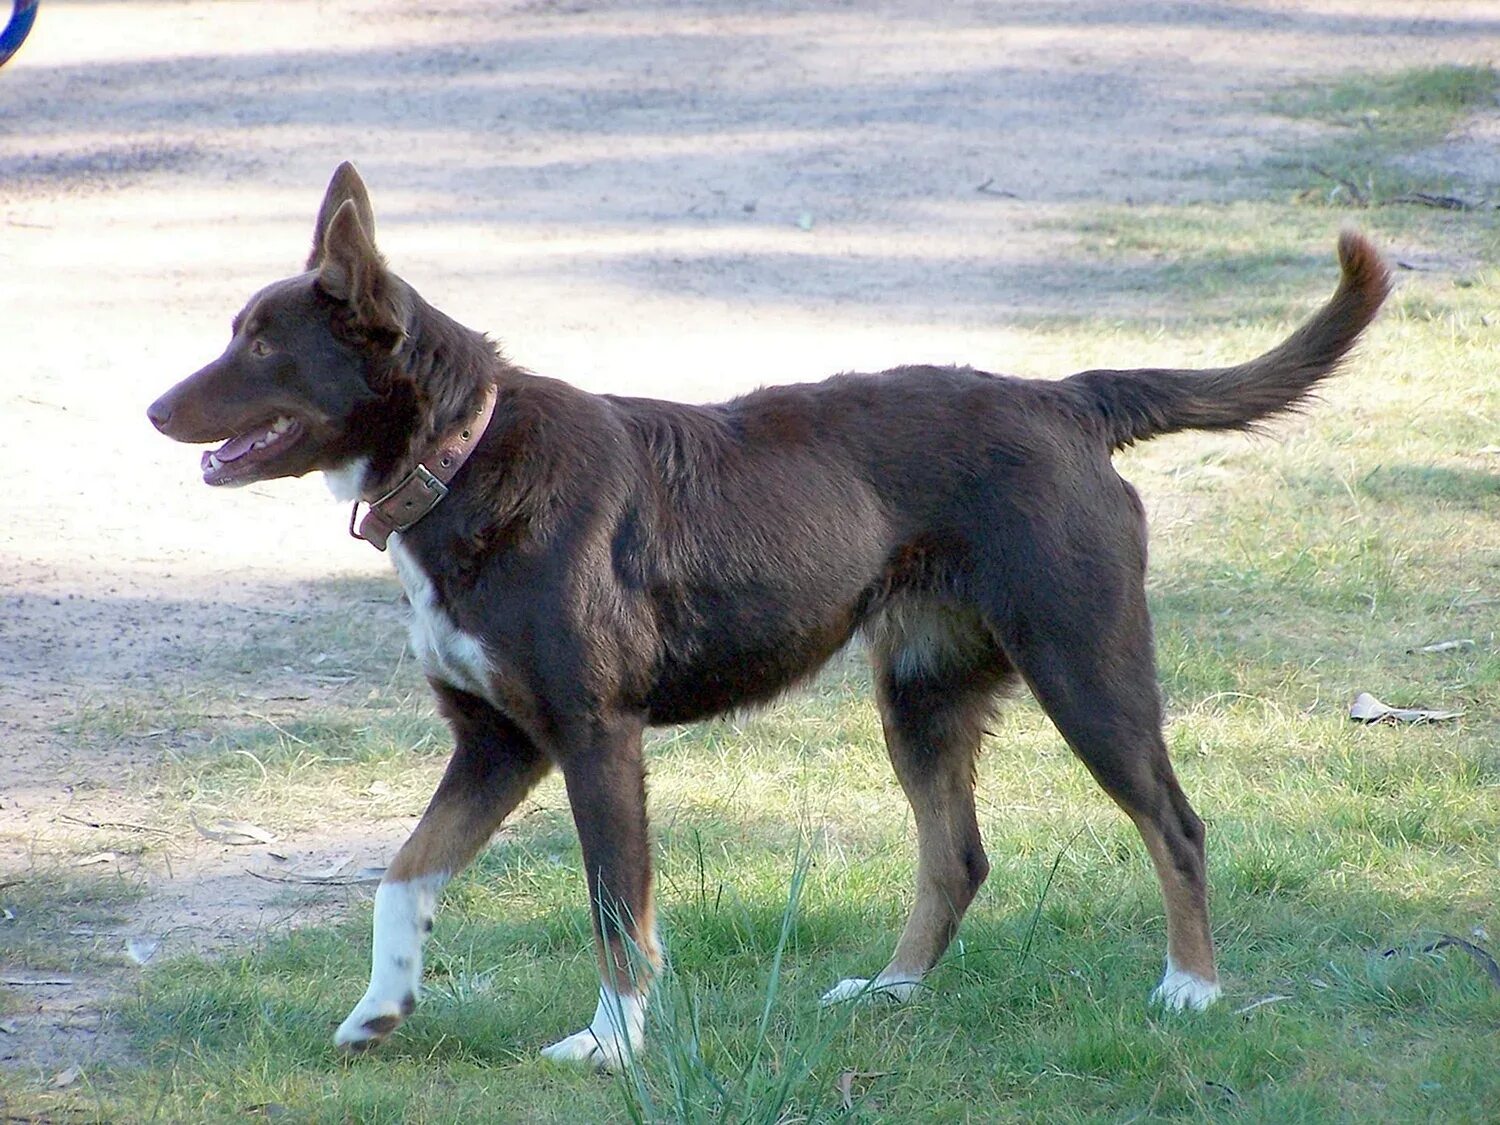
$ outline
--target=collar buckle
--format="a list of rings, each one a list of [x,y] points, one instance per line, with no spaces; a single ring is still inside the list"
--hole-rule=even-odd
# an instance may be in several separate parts
[[[411,477],[422,483],[427,489],[435,494],[432,501],[433,506],[448,494],[448,486],[421,463],[419,462],[412,471]]]

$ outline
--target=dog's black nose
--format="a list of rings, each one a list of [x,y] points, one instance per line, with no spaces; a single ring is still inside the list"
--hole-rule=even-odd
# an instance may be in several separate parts
[[[147,413],[149,419],[158,430],[163,431],[170,420],[172,415],[171,406],[166,403],[164,399],[159,399],[148,407]]]

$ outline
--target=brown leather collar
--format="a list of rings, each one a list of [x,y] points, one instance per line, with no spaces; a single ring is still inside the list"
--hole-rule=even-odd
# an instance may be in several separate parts
[[[433,509],[448,493],[448,486],[484,435],[496,404],[496,388],[490,384],[477,413],[445,438],[434,452],[422,460],[395,487],[369,505],[369,509],[356,529],[360,501],[355,502],[351,512],[349,528],[352,537],[366,541],[385,552],[390,534],[408,530]]]

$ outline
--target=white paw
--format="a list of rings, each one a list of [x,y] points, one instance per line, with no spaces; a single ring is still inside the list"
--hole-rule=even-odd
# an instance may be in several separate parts
[[[601,988],[600,996],[593,1019],[589,1027],[543,1049],[542,1055],[551,1061],[612,1071],[622,1069],[630,1058],[638,1057],[644,1042],[645,998],[638,994],[618,994],[607,988]]]
[[[1152,994],[1151,1001],[1173,1011],[1180,1011],[1190,1008],[1197,1011],[1205,1010],[1219,998],[1221,991],[1218,981],[1210,981],[1169,964],[1167,971],[1161,982]]]
[[[401,1000],[382,999],[367,993],[336,1031],[334,1041],[339,1048],[351,1052],[359,1052],[378,1045],[394,1030],[415,1007],[415,995],[409,994]]]
[[[819,1004],[826,1006],[852,1001],[878,998],[900,1003],[908,1001],[916,990],[920,981],[907,978],[886,978],[882,976],[874,979],[850,978],[841,981],[823,995]]]
[[[619,1037],[607,1034],[601,1040],[592,1029],[587,1028],[541,1050],[543,1057],[555,1062],[610,1071],[620,1070],[623,1065],[626,1055],[623,1041]]]

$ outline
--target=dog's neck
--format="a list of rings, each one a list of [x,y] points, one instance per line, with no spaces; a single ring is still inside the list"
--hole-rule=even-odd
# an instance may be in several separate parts
[[[356,529],[359,507],[355,502],[350,518],[349,533],[384,551],[391,535],[408,530],[421,520],[447,496],[450,485],[482,439],[493,414],[497,394],[496,387],[487,387],[477,411],[463,420],[439,442],[432,452],[418,461],[411,471],[371,504]]]
[[[498,384],[511,369],[488,338],[461,325],[417,299],[408,336],[380,369],[371,373],[371,384],[386,388],[370,419],[352,419],[352,425],[367,431],[351,437],[372,439],[376,448],[355,455],[341,465],[324,472],[325,481],[335,497],[346,502],[364,501],[373,504],[410,485],[415,476],[439,476],[445,484],[481,437],[494,405]]]

